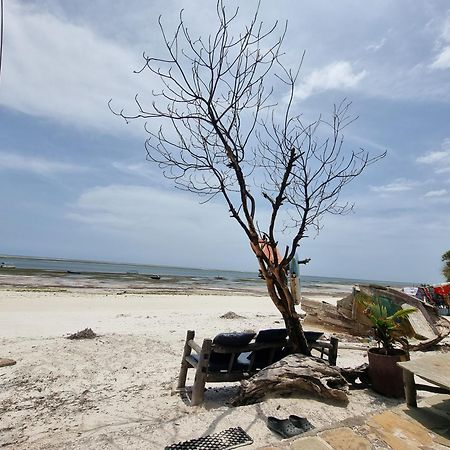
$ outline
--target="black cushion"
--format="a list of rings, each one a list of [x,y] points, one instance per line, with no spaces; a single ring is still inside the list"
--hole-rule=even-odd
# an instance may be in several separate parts
[[[277,349],[273,355],[273,360],[270,357],[273,351],[270,349],[266,349],[258,350],[254,351],[254,362],[253,369],[258,369],[263,368],[276,361],[277,361],[283,357],[282,348]],[[273,343],[283,343],[286,339],[287,335],[287,331],[284,327],[280,329],[268,329],[259,331],[259,332],[255,339],[255,342],[268,344]],[[252,356],[252,354],[247,355],[247,359],[250,360]],[[243,363],[243,358],[240,358],[239,361]]]
[[[228,347],[239,347],[248,345],[255,335],[255,332],[232,332],[228,333],[222,333],[217,335],[213,340],[213,344]],[[210,356],[209,367],[210,371],[216,371],[227,370],[230,363],[231,353],[218,353],[213,350]],[[238,370],[242,369],[242,365],[238,363],[237,358],[240,353],[235,353],[233,360],[233,369]]]
[[[258,334],[255,340],[255,342],[262,343],[266,343],[279,342],[285,340],[287,336],[287,331],[284,327],[280,329],[273,329],[261,330]]]
[[[244,346],[250,343],[250,342],[254,337],[256,333],[254,332],[232,332],[228,333],[221,333],[216,336],[213,340],[213,344],[219,345],[227,347],[233,347]]]
[[[308,342],[312,343],[316,341],[321,337],[322,337],[324,333],[323,332],[309,331],[304,331],[304,334],[307,341]]]

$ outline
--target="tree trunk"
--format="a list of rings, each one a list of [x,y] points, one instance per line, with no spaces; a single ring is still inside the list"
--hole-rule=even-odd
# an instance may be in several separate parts
[[[301,353],[305,355],[310,356],[311,355],[309,347],[307,343],[299,317],[288,314],[283,314],[283,318],[288,332],[289,338],[292,348],[293,353]]]
[[[295,300],[293,295],[289,288],[286,273],[282,267],[278,264],[269,268],[267,263],[271,261],[266,261],[255,234],[254,241],[250,241],[251,246],[258,260],[262,274],[265,280],[268,292],[271,299],[274,304],[281,313],[285,323],[292,349],[293,353],[301,353],[308,356],[311,355],[309,347],[307,343],[299,317],[295,310]]]

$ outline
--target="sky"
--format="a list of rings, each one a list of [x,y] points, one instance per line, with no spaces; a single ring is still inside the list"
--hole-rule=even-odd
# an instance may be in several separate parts
[[[4,14],[4,49],[0,82],[0,254],[57,257],[207,268],[257,271],[256,261],[243,234],[219,198],[203,205],[195,195],[176,190],[154,164],[146,161],[144,122],[126,123],[110,113],[108,101],[131,112],[136,93],[150,105],[155,81],[148,73],[133,73],[142,66],[142,53],[165,57],[157,22],[159,15],[169,33],[176,26],[180,9],[185,8],[185,19],[193,35],[206,37],[215,27],[215,3],[211,0],[76,0],[6,0]],[[295,94],[295,111],[310,119],[331,113],[334,104],[346,98],[352,102],[352,113],[359,118],[345,132],[345,148],[349,151],[362,148],[374,155],[386,150],[388,155],[345,188],[341,199],[356,203],[352,215],[324,217],[320,234],[311,233],[298,250],[299,257],[312,259],[302,272],[308,275],[415,282],[442,282],[441,255],[450,248],[450,6],[447,0],[423,0],[362,2],[354,0],[329,1],[321,0],[261,0],[260,17],[267,24],[288,19],[288,30],[284,44],[284,63],[294,67],[306,51]],[[242,3],[237,25],[245,27],[257,3],[251,0]],[[240,2],[229,0],[225,3],[231,10]]]

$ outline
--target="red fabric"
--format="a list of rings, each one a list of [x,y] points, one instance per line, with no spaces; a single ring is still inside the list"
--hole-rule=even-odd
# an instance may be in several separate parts
[[[450,284],[447,284],[439,286],[434,286],[434,291],[435,293],[444,297],[450,294]]]

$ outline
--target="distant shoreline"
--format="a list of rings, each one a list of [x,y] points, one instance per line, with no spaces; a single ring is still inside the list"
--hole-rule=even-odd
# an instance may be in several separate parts
[[[92,274],[117,275],[128,275],[132,272],[136,272],[140,275],[156,274],[162,276],[180,276],[208,278],[221,277],[234,280],[239,279],[258,280],[257,269],[253,271],[246,271],[226,269],[209,269],[162,265],[91,260],[15,255],[0,255],[0,261],[8,265],[15,265],[19,271],[23,269],[32,270],[42,270],[44,274],[51,272],[57,273],[74,272],[80,272],[84,275]],[[335,284],[377,284],[395,286],[417,286],[421,282],[412,282],[385,280],[374,280],[353,278],[307,275],[302,274],[301,278],[303,283],[308,284],[316,283]]]

